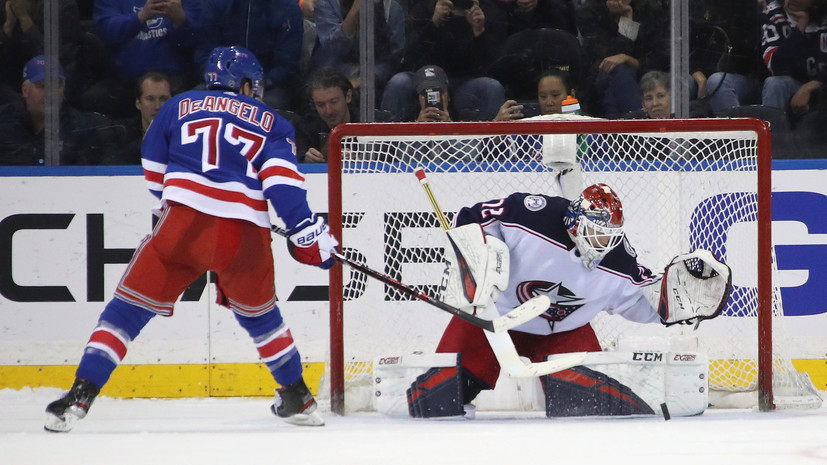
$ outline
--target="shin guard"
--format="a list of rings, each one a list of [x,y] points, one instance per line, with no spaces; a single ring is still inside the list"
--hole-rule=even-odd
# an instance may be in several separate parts
[[[88,380],[101,389],[107,382],[115,368],[120,364],[126,354],[130,342],[135,339],[144,327],[155,314],[149,311],[115,298],[110,301],[101,315],[97,326],[90,337],[76,372],[76,377]]]
[[[654,410],[642,399],[628,387],[603,373],[582,366],[578,366],[570,369],[548,375],[543,378],[546,401],[546,417],[585,416],[648,415],[655,414]]]
[[[418,376],[407,393],[409,413],[412,418],[425,418],[459,416],[464,415],[463,401],[464,393],[463,370],[459,367],[450,367],[432,368],[422,375]]]

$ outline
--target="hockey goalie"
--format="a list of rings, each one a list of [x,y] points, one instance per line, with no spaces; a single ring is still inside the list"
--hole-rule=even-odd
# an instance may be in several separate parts
[[[492,333],[454,317],[445,329],[436,351],[440,362],[421,369],[405,395],[410,416],[424,418],[471,415],[474,400],[481,391],[494,389],[501,371],[512,377],[540,377],[548,417],[664,414],[689,415],[701,414],[706,406],[707,361],[703,354],[682,350],[675,352],[647,350],[624,352],[603,352],[590,322],[601,311],[643,324],[696,324],[721,314],[731,288],[731,270],[704,249],[676,257],[660,275],[638,263],[636,252],[625,236],[622,201],[608,185],[597,184],[587,187],[576,199],[519,193],[461,209],[447,235],[443,301],[485,319],[503,315],[537,295],[547,295],[552,303],[545,312],[508,332]]]

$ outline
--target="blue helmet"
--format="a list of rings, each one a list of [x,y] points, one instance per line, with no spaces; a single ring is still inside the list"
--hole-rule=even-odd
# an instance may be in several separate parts
[[[254,95],[261,100],[263,93],[263,69],[256,57],[248,50],[239,46],[231,46],[229,47],[216,47],[211,53],[206,65],[204,77],[208,89],[214,89],[218,88],[239,91],[245,78],[250,80]]]

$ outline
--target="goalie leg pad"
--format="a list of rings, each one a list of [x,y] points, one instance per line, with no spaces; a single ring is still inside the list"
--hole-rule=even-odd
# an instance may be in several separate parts
[[[570,369],[544,376],[544,382],[546,401],[546,417],[587,416],[654,415],[655,411],[642,399],[628,387],[605,374],[582,366],[578,366]]]
[[[415,418],[430,418],[463,416],[467,414],[466,407],[482,390],[492,388],[458,365],[454,367],[431,368],[425,373],[417,377],[407,392],[409,415]],[[473,419],[473,410],[469,415]]]
[[[437,417],[460,416],[464,415],[463,400],[464,395],[463,388],[463,370],[453,367],[444,367],[440,368],[432,368],[416,379],[407,393],[409,412],[410,416],[416,418],[432,418]]]
[[[546,395],[546,410],[548,416],[615,415],[638,415],[655,414],[665,405],[672,416],[689,416],[702,414],[708,404],[708,360],[704,353],[680,350],[674,352],[642,348],[629,351],[617,351],[589,353],[583,364],[568,370],[552,374],[543,378]],[[645,346],[651,348],[651,340]]]
[[[380,357],[374,360],[373,383],[371,395],[373,406],[380,414],[396,417],[409,417],[408,393],[412,385],[418,377],[430,369],[439,368],[459,367],[461,358],[458,353],[416,353],[412,354]],[[348,405],[352,404],[349,400]]]

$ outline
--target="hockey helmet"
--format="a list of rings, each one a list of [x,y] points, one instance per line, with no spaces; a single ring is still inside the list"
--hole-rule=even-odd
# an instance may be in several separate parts
[[[575,199],[570,202],[564,220],[569,235],[576,247],[580,257],[587,269],[593,270],[610,251],[621,243],[624,234],[623,229],[623,209],[621,201],[614,191],[606,184],[598,183],[588,187]]]
[[[252,86],[254,96],[260,100],[263,95],[263,68],[255,56],[248,50],[239,46],[231,46],[229,47],[216,47],[211,53],[206,65],[204,77],[208,89],[225,89],[238,92],[242,86],[245,79],[249,80]]]

